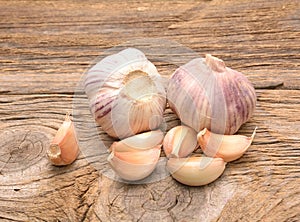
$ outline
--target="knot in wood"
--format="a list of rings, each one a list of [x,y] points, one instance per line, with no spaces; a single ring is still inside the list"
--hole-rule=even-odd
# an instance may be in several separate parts
[[[37,163],[40,159],[44,157],[47,143],[48,143],[48,139],[46,135],[40,132],[25,130],[8,130],[0,133],[0,173],[2,174],[6,172],[13,172],[23,170]]]

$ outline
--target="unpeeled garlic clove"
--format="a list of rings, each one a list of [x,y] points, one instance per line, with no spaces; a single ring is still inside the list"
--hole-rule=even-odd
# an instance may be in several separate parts
[[[158,162],[160,155],[161,150],[158,146],[157,148],[150,149],[142,151],[130,152],[120,152],[114,151],[109,155],[107,160],[112,168],[122,179],[130,181],[134,181],[143,179],[150,175],[154,170]]]
[[[110,151],[124,152],[135,151],[141,151],[154,148],[158,146],[160,147],[162,143],[164,136],[163,132],[159,130],[154,130],[156,131],[151,131],[135,135],[114,143],[110,146]]]
[[[197,147],[198,146],[197,141],[197,134],[195,130],[189,127],[185,126],[176,126],[167,132],[163,142],[163,148],[165,153],[167,157],[185,157],[192,153]]]
[[[47,151],[47,155],[52,164],[58,166],[71,164],[77,157],[79,152],[79,148],[78,144],[74,127],[74,125],[70,119],[69,114],[67,114],[63,123],[58,130],[50,146]]]
[[[167,167],[173,178],[182,183],[186,185],[193,186],[199,186],[209,184],[215,180],[224,172],[226,164],[223,159],[219,158],[214,158],[202,156],[201,157],[197,156],[186,158],[170,158],[167,163]]]
[[[247,137],[242,135],[226,135],[216,134],[211,132],[206,128],[198,133],[197,138],[201,148],[206,155],[212,157],[219,157],[223,159],[228,162],[235,160],[241,157],[247,150],[251,144],[253,140],[256,133],[256,127],[251,137]]]

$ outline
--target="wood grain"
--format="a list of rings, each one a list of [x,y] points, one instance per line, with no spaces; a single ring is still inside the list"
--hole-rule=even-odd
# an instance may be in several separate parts
[[[300,32],[300,3],[296,0],[264,0],[160,1],[83,1],[0,1],[0,221],[300,221],[300,215]],[[155,64],[162,75],[167,78],[177,66],[193,57],[197,53],[202,56],[209,53],[222,58],[228,66],[243,72],[254,83],[258,99],[256,112],[249,122],[243,125],[238,132],[249,136],[256,125],[258,130],[253,144],[243,157],[229,164],[221,178],[209,185],[201,187],[187,187],[167,177],[157,182],[140,185],[130,185],[113,180],[99,170],[105,167],[104,155],[90,142],[101,139],[107,147],[114,141],[91,122],[86,107],[86,97],[81,93],[80,86],[84,73],[99,56],[108,53],[108,49],[117,46],[136,46],[143,49],[150,60]],[[46,160],[45,151],[68,110],[72,114],[83,145],[78,161],[67,167],[54,167]],[[165,116],[167,130],[180,123],[174,114],[167,108]],[[189,52],[178,51],[177,44],[181,44]],[[161,41],[161,37],[174,43],[173,48],[169,41]],[[163,52],[166,48],[171,51]]]

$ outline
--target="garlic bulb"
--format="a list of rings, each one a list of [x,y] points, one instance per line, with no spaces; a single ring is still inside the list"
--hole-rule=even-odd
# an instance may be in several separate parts
[[[234,134],[240,127],[244,123],[252,116],[256,106],[256,97],[255,90],[252,85],[245,76],[241,73],[226,67],[223,61],[210,55],[206,55],[206,59],[195,59],[184,65],[176,70],[171,77],[167,92],[167,98],[171,108],[178,116],[183,123],[193,128],[198,132],[206,127],[214,133],[225,134]]]
[[[122,179],[130,181],[134,181],[143,179],[150,175],[154,170],[158,162],[160,155],[161,150],[159,146],[155,148],[141,151],[131,152],[124,152],[112,151],[107,160],[112,168]]]
[[[137,151],[141,151],[158,147],[160,148],[164,137],[163,131],[157,130],[155,131],[151,131],[135,135],[114,143],[111,145],[110,150],[111,151],[125,152],[132,151],[130,152]]]
[[[242,135],[224,135],[216,134],[211,132],[205,128],[205,129],[199,132],[197,136],[198,141],[202,150],[207,156],[214,157],[221,157],[224,161],[229,162],[237,159],[241,157],[247,150],[251,144],[253,140],[256,133],[256,127],[251,137],[247,137]]]
[[[226,164],[221,158],[214,158],[202,156],[195,156],[187,158],[170,158],[167,163],[167,167],[173,178],[182,183],[186,185],[193,186],[198,186],[205,185],[214,181],[224,172]]]
[[[147,131],[158,128],[162,121],[166,103],[166,94],[162,79],[154,65],[150,62],[142,52],[133,48],[128,48],[116,54],[106,57],[89,70],[87,76],[85,83],[85,90],[89,98],[91,111],[95,119],[103,129],[111,136],[117,138],[125,138],[136,134],[140,132]]]
[[[52,164],[58,166],[70,164],[74,161],[75,161],[77,157],[79,152],[79,148],[78,144],[74,127],[74,125],[70,119],[69,114],[67,114],[65,119],[63,123],[58,130],[56,134],[47,151],[47,155]]]
[[[192,153],[197,147],[198,146],[197,141],[197,133],[192,128],[185,126],[181,125],[183,126],[177,126],[168,131],[164,139],[163,144],[163,148],[165,153],[167,157],[185,157]]]

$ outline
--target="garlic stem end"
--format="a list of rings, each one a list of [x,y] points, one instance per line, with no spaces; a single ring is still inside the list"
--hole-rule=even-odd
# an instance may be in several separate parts
[[[71,121],[70,116],[70,114],[67,110],[66,114],[64,122],[65,121],[70,122]]]
[[[207,128],[204,128],[204,129],[200,131],[197,135],[197,140],[199,140],[199,138],[205,135],[207,131]]]
[[[211,55],[212,54],[206,54],[206,56],[205,60],[207,64],[213,71],[218,72],[224,72],[226,70],[226,66],[223,60],[220,59]]]
[[[251,136],[251,142],[253,140],[256,134],[256,132],[258,128],[257,125],[254,130],[252,135]]]
[[[113,159],[114,155],[114,152],[111,152],[107,158],[108,163],[109,162]]]

